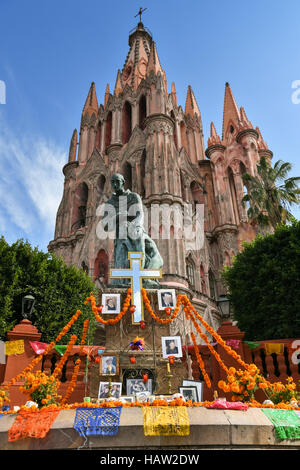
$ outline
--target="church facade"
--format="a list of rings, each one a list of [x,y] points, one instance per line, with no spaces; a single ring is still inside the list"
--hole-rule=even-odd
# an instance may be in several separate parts
[[[254,127],[247,117],[244,109],[237,106],[229,84],[225,85],[222,132],[220,136],[212,122],[207,144],[204,139],[201,114],[192,89],[188,86],[185,107],[177,103],[176,90],[173,82],[169,93],[165,73],[160,62],[155,43],[150,32],[140,21],[129,37],[129,51],[122,70],[118,70],[114,90],[111,94],[108,84],[105,92],[104,103],[99,105],[94,82],[92,83],[82,112],[79,132],[75,129],[71,138],[68,161],[62,170],[65,176],[63,195],[57,214],[54,238],[49,244],[48,250],[64,259],[66,263],[84,269],[91,277],[97,286],[104,290],[109,281],[109,269],[113,267],[113,240],[109,238],[104,239],[96,235],[100,217],[98,208],[111,196],[110,178],[115,172],[124,175],[126,188],[140,195],[147,213],[147,231],[155,240],[164,262],[161,284],[163,288],[173,288],[188,294],[198,311],[210,318],[210,322],[217,328],[220,318],[216,300],[225,289],[220,280],[220,271],[224,265],[230,265],[233,257],[242,247],[242,241],[251,241],[256,235],[256,228],[247,220],[247,210],[241,202],[247,188],[243,186],[242,176],[244,172],[255,174],[257,163],[262,155],[272,158],[272,153],[263,139],[258,127]],[[188,204],[193,207],[200,205],[204,208],[204,239],[200,248],[192,249],[183,236],[175,235],[172,211],[170,217],[170,230],[166,236],[164,226],[151,218],[151,207],[158,206],[162,215],[169,208],[182,208]]]

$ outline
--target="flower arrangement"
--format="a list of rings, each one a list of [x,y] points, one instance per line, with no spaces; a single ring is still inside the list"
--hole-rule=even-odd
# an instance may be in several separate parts
[[[254,394],[256,390],[260,389],[264,389],[268,386],[268,382],[264,378],[255,364],[250,364],[246,370],[236,369],[234,367],[230,367],[228,371],[227,379],[227,383],[222,380],[218,382],[219,388],[223,390],[225,393],[232,392],[232,401],[249,401],[254,399]]]
[[[281,382],[269,383],[268,381],[266,387],[264,387],[264,391],[269,400],[271,400],[274,404],[278,404],[282,402],[289,402],[296,399],[296,385],[294,382],[292,377],[289,377],[285,380],[287,381],[286,385]]]
[[[143,350],[144,348],[145,343],[144,338],[141,338],[137,336],[129,345],[131,350]]]
[[[29,396],[31,400],[38,404],[39,408],[50,405],[54,405],[58,404],[59,398],[57,391],[60,383],[53,375],[49,376],[42,372],[38,370],[35,374],[30,372],[25,375],[25,380],[24,385],[19,387],[20,391],[25,394]]]

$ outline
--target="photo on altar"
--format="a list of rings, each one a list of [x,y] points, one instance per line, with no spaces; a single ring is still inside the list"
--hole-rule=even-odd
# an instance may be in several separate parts
[[[175,289],[159,289],[158,292],[158,300],[159,310],[163,310],[168,307],[172,309],[176,308],[176,294]]]
[[[197,389],[198,401],[203,401],[203,382],[199,381],[189,380],[187,379],[183,379],[182,384],[182,386],[195,386]]]
[[[107,314],[120,313],[120,294],[102,294],[102,304],[103,306],[102,313]]]
[[[169,356],[178,357],[176,358],[182,357],[182,353],[181,338],[180,336],[170,336],[166,337],[161,337],[162,343],[162,352],[163,358],[168,358]]]
[[[198,402],[199,400],[198,398],[197,387],[193,386],[180,386],[179,389],[179,393],[181,393],[185,399],[187,401],[192,400],[190,401]]]
[[[99,371],[100,375],[114,375],[118,374],[119,369],[118,364],[118,357],[113,355],[105,355],[105,354],[101,356],[100,363]]]
[[[126,384],[126,391],[127,395],[135,395],[142,392],[148,392],[152,393],[152,379],[148,379],[147,382],[143,382],[143,379],[127,379]]]
[[[148,401],[151,395],[152,394],[148,391],[144,391],[142,392],[138,392],[136,395],[136,401],[140,403],[144,403]]]
[[[111,383],[111,387],[110,394],[111,392],[111,397],[115,398],[119,398],[121,397],[122,389],[122,383],[118,382],[113,382]],[[109,398],[109,382],[101,382],[100,381],[99,386],[98,398]]]
[[[128,403],[133,403],[135,400],[134,396],[122,396],[122,400],[123,400]]]

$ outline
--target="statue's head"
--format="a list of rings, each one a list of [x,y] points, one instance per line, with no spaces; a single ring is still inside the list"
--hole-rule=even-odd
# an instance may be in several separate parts
[[[116,193],[121,192],[124,190],[125,179],[124,179],[123,175],[122,175],[118,173],[114,173],[111,178],[111,182],[112,188]]]

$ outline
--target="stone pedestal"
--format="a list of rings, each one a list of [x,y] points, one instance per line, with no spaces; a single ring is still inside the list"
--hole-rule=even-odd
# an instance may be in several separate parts
[[[24,353],[11,355],[7,356],[7,360],[4,380],[2,384],[4,386],[9,383],[10,380],[15,377],[21,372],[32,362],[36,355],[29,341],[39,341],[41,336],[36,327],[27,319],[23,319],[20,323],[13,328],[13,330],[7,333],[7,338],[9,341],[24,340]],[[23,385],[24,381],[21,380],[12,385],[9,390],[10,406],[19,405],[25,404],[28,398],[26,395],[22,394],[19,390],[20,385]],[[41,361],[35,369],[36,370],[41,370]]]

